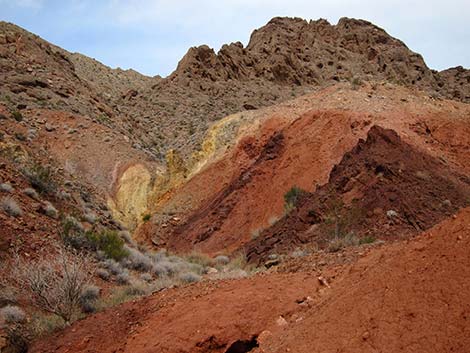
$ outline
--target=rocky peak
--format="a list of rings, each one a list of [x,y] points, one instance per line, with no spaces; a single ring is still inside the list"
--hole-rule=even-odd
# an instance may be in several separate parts
[[[263,27],[254,31],[246,48],[240,43],[223,46],[218,54],[206,46],[191,48],[181,61],[176,71],[172,74],[172,78],[185,77],[208,79],[214,81],[235,79],[240,80],[253,80],[260,79],[287,85],[316,85],[353,78],[387,80],[399,82],[406,85],[415,85],[421,88],[436,87],[435,79],[420,55],[412,52],[400,41],[390,36],[382,29],[364,20],[341,18],[337,25],[332,25],[325,20],[309,21],[297,18],[276,17]]]

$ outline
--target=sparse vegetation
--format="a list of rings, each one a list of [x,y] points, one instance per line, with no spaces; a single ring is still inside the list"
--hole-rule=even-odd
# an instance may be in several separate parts
[[[376,237],[370,236],[364,236],[366,237],[362,237],[359,241],[359,244],[369,244],[374,243],[376,239],[374,238]]]
[[[24,169],[23,168],[23,173],[33,188],[42,194],[54,194],[57,188],[57,186],[53,178],[53,173],[52,169],[48,166],[43,166],[38,164],[34,164]]]
[[[285,209],[286,213],[288,213],[296,207],[301,197],[305,192],[305,191],[300,188],[296,186],[293,186],[290,190],[285,193],[284,197],[285,205]]]
[[[99,299],[100,295],[100,288],[94,285],[88,285],[83,288],[80,298],[80,303],[82,312],[87,313],[92,313],[96,311],[97,300]]]
[[[192,283],[197,282],[201,280],[201,277],[198,275],[194,273],[190,272],[185,272],[187,273],[182,273],[179,277],[180,280],[184,283]]]
[[[340,237],[335,237],[331,239],[328,245],[328,251],[331,252],[336,252],[344,248],[357,245],[359,244],[359,240],[353,233],[349,233],[345,235]]]
[[[35,200],[38,200],[39,198],[39,196],[37,192],[32,188],[27,188],[23,190],[23,193],[29,197]]]
[[[23,120],[23,116],[21,112],[17,111],[13,111],[11,114],[12,118],[18,122],[24,121]]]
[[[47,216],[55,219],[58,218],[59,214],[58,210],[49,202],[46,202],[44,206],[44,212]]]
[[[9,197],[4,197],[0,202],[0,207],[4,212],[10,216],[14,217],[18,217],[22,215],[23,213],[20,207],[16,201],[13,198]]]
[[[41,310],[56,315],[61,318],[67,323],[71,322],[75,318],[80,306],[80,300],[82,292],[89,281],[90,277],[88,269],[89,259],[81,254],[73,254],[61,249],[51,258],[26,261],[17,257],[10,277],[11,281],[16,284],[16,287],[32,299],[32,304]]]
[[[13,192],[14,189],[13,188],[11,185],[12,184],[6,183],[1,183],[0,186],[0,192],[10,193]]]
[[[15,324],[19,323],[24,322],[26,318],[26,314],[25,313],[22,309],[17,306],[9,305],[8,305],[0,309],[0,317],[8,324]]]
[[[214,259],[216,263],[216,264],[221,265],[227,265],[230,261],[229,257],[224,255],[219,255]]]
[[[145,223],[146,222],[150,220],[151,219],[151,215],[149,214],[145,214],[142,219]]]
[[[96,270],[96,275],[103,280],[107,281],[109,280],[111,276],[109,272],[105,269],[104,269],[101,268]]]

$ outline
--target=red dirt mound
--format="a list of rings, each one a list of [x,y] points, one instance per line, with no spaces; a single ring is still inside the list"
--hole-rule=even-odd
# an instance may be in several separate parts
[[[229,349],[249,342],[267,327],[274,326],[278,318],[296,310],[303,298],[315,295],[319,285],[316,277],[305,274],[260,276],[235,281],[213,282],[203,282],[193,286],[168,290],[140,301],[126,304],[78,322],[71,327],[49,339],[38,343],[32,348],[30,352],[101,352],[127,352],[131,353],[176,352],[200,353],[211,352],[238,352]]]
[[[380,249],[361,259],[343,278],[332,284],[330,295],[310,309],[298,314],[296,322],[289,320],[286,326],[273,332],[265,332],[263,340],[259,339],[260,349],[253,352],[273,353],[278,352],[314,353],[321,352],[391,352],[469,352],[470,341],[470,209],[465,209],[457,215],[456,219],[450,219],[438,225],[422,236],[410,242],[399,242]]]
[[[422,152],[402,141],[395,131],[373,126],[370,130],[365,141],[361,139],[351,151],[345,154],[341,162],[333,168],[328,183],[320,187],[313,193],[304,193],[300,198],[297,208],[259,236],[246,245],[249,261],[261,262],[271,253],[290,251],[299,245],[315,241],[322,247],[333,237],[342,237],[352,232],[361,237],[367,236],[386,240],[416,234],[429,228],[469,204],[470,196],[470,179],[449,169],[446,163]]]

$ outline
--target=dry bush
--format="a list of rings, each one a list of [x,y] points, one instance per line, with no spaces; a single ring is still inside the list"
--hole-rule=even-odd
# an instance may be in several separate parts
[[[14,324],[24,322],[26,318],[26,314],[25,313],[22,309],[17,306],[8,305],[0,309],[0,316],[6,323],[10,324]]]
[[[20,207],[16,201],[12,198],[8,197],[6,197],[1,200],[0,205],[1,209],[7,214],[13,217],[18,217],[22,215],[23,213]]]
[[[50,258],[46,259],[30,260],[26,261],[17,257],[11,274],[11,280],[15,283],[19,290],[31,298],[32,304],[41,310],[61,317],[66,323],[70,323],[74,319],[80,308],[80,301],[82,293],[85,287],[89,283],[90,275],[88,269],[89,258],[82,254],[74,254],[60,249],[57,254]]]

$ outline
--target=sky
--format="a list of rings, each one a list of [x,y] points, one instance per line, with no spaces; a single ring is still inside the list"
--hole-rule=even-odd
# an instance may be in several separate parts
[[[170,1],[156,0],[0,0],[0,20],[14,23],[69,51],[78,52],[94,58],[111,67],[131,68],[150,76],[158,75],[167,76],[176,68],[178,62],[191,46],[206,44],[218,51],[223,44],[239,41],[246,45],[253,30],[262,26],[275,16],[300,17],[309,20],[323,18],[334,24],[342,17],[349,17],[366,19],[383,28],[391,35],[400,39],[412,50],[422,54],[428,66],[437,70],[460,65],[470,69],[470,0],[289,0],[174,0]]]

